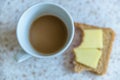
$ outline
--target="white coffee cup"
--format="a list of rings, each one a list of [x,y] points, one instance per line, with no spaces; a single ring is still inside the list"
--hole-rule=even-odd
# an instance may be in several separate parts
[[[65,52],[66,50],[70,45],[73,39],[74,35],[74,23],[72,17],[70,15],[64,8],[57,4],[51,3],[41,3],[37,4],[33,6],[23,13],[23,14],[20,19],[18,23],[16,32],[18,41],[20,45],[24,50],[27,53],[22,54],[24,53],[21,54],[17,54],[16,59],[19,61],[17,62],[21,62],[33,56],[35,57],[42,58],[53,57],[61,54]],[[67,28],[68,33],[68,37],[64,47],[59,51],[53,54],[49,55],[44,55],[41,53],[35,50],[30,43],[29,38],[29,32],[31,25],[33,22],[35,20],[41,16],[43,16],[44,15],[53,15],[59,17],[65,24]]]

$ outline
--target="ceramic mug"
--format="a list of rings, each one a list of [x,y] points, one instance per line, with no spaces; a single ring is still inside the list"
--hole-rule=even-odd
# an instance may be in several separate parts
[[[21,62],[33,56],[35,57],[42,58],[53,57],[61,54],[65,52],[66,50],[70,45],[73,39],[74,35],[74,23],[72,17],[70,15],[64,8],[57,4],[51,3],[40,3],[38,4],[37,4],[33,6],[24,12],[20,19],[18,23],[16,32],[17,36],[17,39],[20,45],[26,53],[22,54],[17,54],[16,59],[19,61],[17,62]],[[53,54],[48,55],[44,55],[34,49],[31,44],[29,38],[29,33],[31,25],[33,22],[35,20],[41,16],[43,16],[44,15],[52,15],[56,16],[62,20],[65,24],[67,28],[68,33],[68,37],[64,47],[59,51]]]

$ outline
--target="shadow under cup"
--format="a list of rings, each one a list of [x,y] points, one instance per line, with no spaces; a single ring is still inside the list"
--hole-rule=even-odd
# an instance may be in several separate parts
[[[17,38],[20,45],[27,53],[36,57],[43,57],[41,58],[46,57],[55,56],[59,54],[62,54],[70,45],[73,39],[74,35],[74,24],[72,19],[68,12],[62,7],[58,5],[50,3],[40,3],[42,4],[38,4],[30,8],[26,11],[24,13],[21,17],[18,23],[17,30]],[[67,28],[68,33],[67,38],[67,40],[63,48],[57,52],[49,54],[43,54],[35,50],[32,46],[29,40],[29,33],[31,26],[33,22],[34,21],[38,18],[42,16],[44,16],[45,15],[52,15],[57,17],[63,21]]]

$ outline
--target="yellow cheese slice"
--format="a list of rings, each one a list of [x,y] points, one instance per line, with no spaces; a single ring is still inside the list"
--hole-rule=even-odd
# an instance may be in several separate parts
[[[86,29],[88,30],[84,30],[84,35],[82,44],[78,47],[82,48],[103,48],[103,33],[101,29]]]
[[[90,67],[95,68],[97,67],[99,59],[100,59],[102,52],[101,50],[95,49],[87,49],[75,48],[74,50],[75,54],[76,58],[75,56],[77,62],[78,62]]]

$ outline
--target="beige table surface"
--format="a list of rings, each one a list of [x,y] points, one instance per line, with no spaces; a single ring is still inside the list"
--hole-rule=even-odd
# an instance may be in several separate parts
[[[120,0],[0,0],[0,80],[120,80]],[[72,68],[70,62],[70,53],[65,53],[62,55],[58,56],[54,58],[42,59],[32,58],[23,62],[18,64],[14,59],[14,55],[18,53],[24,53],[24,52],[20,47],[18,43],[16,38],[15,31],[17,24],[18,21],[22,13],[27,9],[33,5],[38,4],[36,3],[41,3],[44,2],[51,2],[59,4],[64,7],[65,7],[72,16],[74,20],[75,21],[92,25],[103,26],[109,27],[113,29],[116,33],[116,38],[113,47],[112,53],[111,55],[107,73],[105,74],[107,75],[99,76],[95,75],[88,72],[87,71],[79,73],[78,74],[71,71]]]

